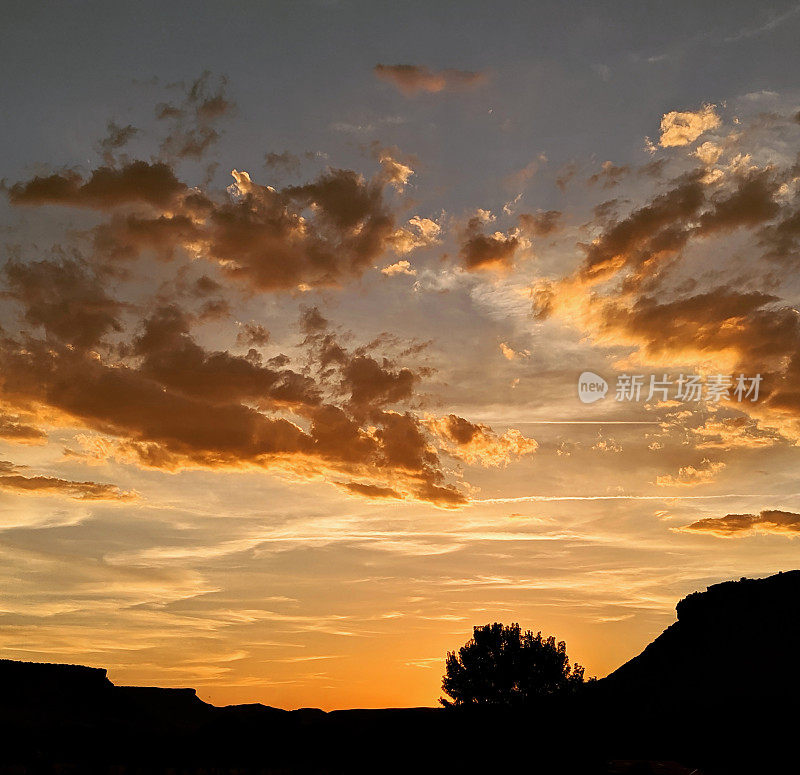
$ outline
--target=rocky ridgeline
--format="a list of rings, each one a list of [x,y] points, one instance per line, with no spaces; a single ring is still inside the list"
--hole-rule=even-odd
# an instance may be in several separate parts
[[[0,660],[0,733],[3,737],[0,775],[115,773],[253,774],[436,773],[506,769],[595,775],[660,773],[664,775],[718,775],[800,771],[795,746],[800,679],[794,663],[800,648],[800,570],[761,579],[721,583],[685,597],[677,606],[677,620],[636,657],[577,696],[545,698],[530,708],[514,710],[494,707],[462,710],[423,708],[324,712],[314,709],[287,711],[256,704],[217,708],[201,701],[193,690],[113,686],[104,669]]]

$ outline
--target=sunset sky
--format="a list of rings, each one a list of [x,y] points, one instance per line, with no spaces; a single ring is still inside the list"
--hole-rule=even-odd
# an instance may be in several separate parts
[[[789,2],[378,2],[299,0],[292,2],[3,3],[0,229],[0,657],[106,666],[114,683],[196,687],[205,701],[330,708],[435,705],[446,653],[468,639],[473,626],[499,620],[557,636],[590,675],[603,676],[639,651],[673,621],[676,600],[717,581],[797,568],[800,545],[800,279],[800,4]],[[609,393],[591,404],[578,399],[578,376],[585,371],[606,379]],[[641,396],[617,400],[624,377],[641,376]],[[676,393],[690,375],[705,387],[699,397]],[[707,392],[718,377],[730,377],[727,396]],[[735,393],[739,375],[759,393]],[[650,395],[651,377],[669,390]]]

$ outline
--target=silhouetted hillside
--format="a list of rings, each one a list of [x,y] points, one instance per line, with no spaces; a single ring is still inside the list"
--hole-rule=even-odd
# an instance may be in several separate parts
[[[4,736],[0,773],[33,773],[215,773],[442,773],[513,768],[535,773],[655,773],[683,775],[793,771],[798,675],[793,661],[800,645],[800,570],[764,579],[722,583],[683,599],[677,606],[678,620],[638,656],[575,697],[550,697],[527,709],[488,708],[455,710],[432,708],[336,711],[327,713],[316,709],[287,711],[256,704],[217,708],[201,701],[193,690],[113,686],[103,669],[0,660],[0,728]]]
[[[715,706],[730,708],[742,703],[771,704],[800,696],[800,675],[793,666],[800,649],[800,571],[793,571],[766,578],[724,582],[687,596],[676,605],[678,621],[669,627],[639,655],[620,667],[601,682],[607,690],[630,701],[655,705],[679,705],[690,703],[692,715]]]

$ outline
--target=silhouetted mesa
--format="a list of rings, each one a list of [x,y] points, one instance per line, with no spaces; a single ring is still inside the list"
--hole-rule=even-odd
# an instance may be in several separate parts
[[[75,665],[23,662],[4,659],[0,659],[0,692],[2,692],[2,705],[19,707],[44,703],[104,703],[108,692],[114,685],[107,679],[107,669]]]

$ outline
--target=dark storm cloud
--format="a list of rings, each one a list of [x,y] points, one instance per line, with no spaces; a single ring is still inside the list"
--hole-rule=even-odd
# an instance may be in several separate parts
[[[261,290],[292,288],[302,284],[313,286],[337,285],[343,278],[360,275],[385,251],[394,229],[394,218],[384,200],[382,185],[347,170],[330,170],[312,183],[278,191],[251,183],[248,177],[237,180],[242,196],[241,200],[217,205],[206,222],[204,235],[210,256],[226,263],[226,273]],[[310,217],[301,215],[313,207]]]
[[[308,184],[278,190],[252,182],[248,174],[235,172],[234,195],[212,198],[184,185],[167,164],[136,161],[117,169],[102,166],[85,181],[76,173],[67,172],[16,184],[8,191],[11,203],[19,205],[61,204],[113,211],[111,219],[94,230],[94,245],[99,257],[111,260],[131,259],[148,249],[163,259],[173,258],[178,249],[191,250],[222,264],[224,273],[259,290],[291,289],[300,286],[335,286],[345,279],[360,275],[394,243],[395,216],[387,201],[385,189],[395,181],[382,169],[371,181],[350,170],[330,169]],[[134,205],[147,205],[150,213],[124,212]]]
[[[94,170],[89,178],[85,180],[77,172],[68,171],[43,177],[38,176],[29,181],[13,185],[7,193],[12,204],[33,206],[50,204],[83,207],[108,211],[124,205],[145,204],[157,208],[166,208],[175,205],[179,195],[186,192],[186,186],[177,179],[171,167],[164,163],[150,163],[142,161],[133,161],[119,168],[104,166]]]
[[[109,121],[107,125],[107,135],[98,143],[97,147],[101,154],[105,163],[112,166],[115,162],[115,152],[124,147],[139,131],[137,128],[130,124],[123,126],[118,125],[113,121]]]
[[[212,293],[220,292],[222,285],[206,274],[202,275],[194,281],[192,288],[193,293],[198,296],[206,296]]]
[[[487,235],[483,230],[486,224],[486,220],[479,216],[473,216],[468,221],[462,233],[462,240],[459,254],[464,267],[469,270],[500,270],[507,271],[513,266],[516,253],[521,244],[518,234],[514,232],[510,233],[497,232]]]
[[[86,264],[74,259],[30,261],[9,260],[3,271],[9,292],[22,306],[24,320],[33,327],[43,327],[47,335],[75,347],[84,348],[96,345],[108,332],[122,330],[118,318],[122,306],[107,295],[100,280]]]
[[[319,403],[320,397],[317,387],[311,379],[290,370],[275,370],[261,366],[245,357],[230,354],[226,351],[208,352],[195,342],[190,333],[191,318],[174,304],[160,309],[144,321],[140,332],[132,341],[129,354],[139,358],[139,373],[183,394],[215,402],[242,401],[251,400],[273,406],[301,404],[310,405]]]
[[[349,394],[351,405],[358,410],[394,403],[409,399],[412,395],[415,384],[420,377],[408,368],[393,369],[385,358],[382,363],[367,355],[359,355],[349,359],[343,370],[343,385]]]
[[[307,334],[313,334],[322,331],[328,327],[328,320],[326,320],[317,307],[302,308],[300,326],[302,331]]]
[[[678,256],[691,240],[700,240],[721,232],[742,228],[748,229],[768,223],[781,211],[775,199],[784,180],[771,169],[752,171],[735,176],[731,185],[721,189],[705,182],[703,171],[698,169],[673,181],[670,188],[621,220],[610,220],[596,240],[583,247],[586,257],[580,273],[585,280],[603,280],[623,270],[631,272],[627,282],[634,285],[655,272],[666,262]]]
[[[241,330],[237,336],[237,345],[242,346],[249,346],[262,347],[268,345],[270,338],[270,334],[263,325],[251,321],[247,323],[242,324]]]
[[[561,231],[563,214],[556,210],[539,211],[534,213],[522,213],[516,219],[516,225],[503,231],[491,229],[496,217],[485,211],[479,210],[476,214],[469,218],[460,233],[460,244],[459,257],[464,268],[470,271],[493,270],[504,272],[511,270],[521,256],[523,249],[531,247],[531,240],[553,235]]]
[[[535,213],[524,213],[519,216],[519,220],[520,228],[526,233],[535,237],[543,237],[556,233],[561,229],[562,213],[555,210],[548,210]]]
[[[696,173],[679,180],[671,190],[659,195],[646,205],[635,210],[623,220],[612,223],[592,244],[584,246],[586,257],[581,273],[587,278],[601,277],[617,272],[621,264],[636,267],[646,264],[652,257],[666,254],[673,255],[685,245],[690,235],[689,225],[704,203],[704,188]]]
[[[764,227],[760,234],[760,244],[766,251],[766,258],[790,266],[795,266],[800,260],[800,194],[798,194],[786,205],[782,209],[779,218],[773,223]]]
[[[164,260],[170,260],[174,258],[178,249],[186,245],[192,244],[201,237],[202,231],[190,216],[181,214],[177,215],[150,217],[129,214],[112,216],[111,220],[94,228],[94,247],[98,255],[114,260],[133,259],[146,250],[151,251],[158,257]]]
[[[420,372],[369,356],[363,349],[348,351],[317,321],[308,345],[314,352],[317,378],[288,369],[285,358],[269,359],[264,366],[255,350],[242,357],[226,351],[208,351],[197,343],[191,333],[192,317],[174,305],[159,308],[144,320],[130,342],[119,347],[119,361],[60,341],[4,338],[0,350],[0,390],[6,405],[46,415],[50,421],[82,426],[117,438],[109,453],[147,467],[173,470],[188,466],[212,468],[275,467],[305,476],[353,477],[351,482],[450,507],[466,502],[464,494],[446,481],[444,470],[425,422],[401,406],[410,399]],[[18,477],[5,481],[6,488],[69,489],[67,484],[43,481],[28,485]],[[8,420],[8,435],[33,439],[34,431]],[[112,497],[113,492],[83,488],[79,497]],[[88,321],[88,330],[98,332],[95,322]],[[351,492],[376,493],[354,487]]]

